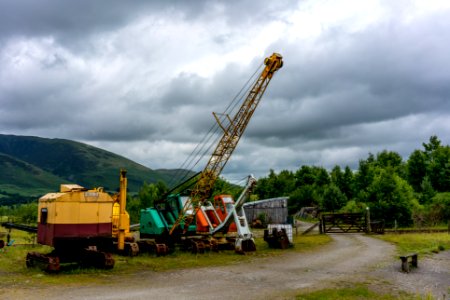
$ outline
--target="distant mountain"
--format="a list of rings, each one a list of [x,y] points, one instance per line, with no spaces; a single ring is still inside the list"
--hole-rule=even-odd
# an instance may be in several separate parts
[[[0,135],[0,206],[5,198],[11,198],[11,195],[30,196],[37,196],[49,192],[58,191],[60,183],[75,183],[87,187],[103,187],[107,190],[114,191],[119,188],[119,169],[127,169],[128,187],[130,192],[137,192],[144,182],[150,183],[161,181],[168,183],[177,172],[177,170],[153,170],[116,154],[83,143],[62,139],[51,139],[26,136]]]

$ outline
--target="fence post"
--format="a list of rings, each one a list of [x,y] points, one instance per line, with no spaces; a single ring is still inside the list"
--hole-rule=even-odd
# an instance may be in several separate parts
[[[323,219],[321,215],[319,217],[319,230],[320,234],[324,234],[324,228]]]
[[[371,233],[370,217],[370,208],[368,207],[366,207],[367,212],[366,217],[366,233]]]

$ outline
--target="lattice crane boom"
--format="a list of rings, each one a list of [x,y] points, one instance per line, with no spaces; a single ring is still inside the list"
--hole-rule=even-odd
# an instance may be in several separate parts
[[[264,62],[265,66],[240,108],[232,119],[227,115],[228,124],[226,125],[221,122],[215,113],[214,117],[223,131],[222,137],[216,147],[206,166],[202,172],[190,195],[189,199],[185,204],[178,218],[170,231],[170,235],[184,220],[185,228],[189,225],[201,206],[210,197],[214,185],[216,181],[237,145],[265,91],[275,72],[283,66],[282,56],[274,52],[271,56],[266,58]],[[187,216],[186,213],[193,209],[192,215]]]

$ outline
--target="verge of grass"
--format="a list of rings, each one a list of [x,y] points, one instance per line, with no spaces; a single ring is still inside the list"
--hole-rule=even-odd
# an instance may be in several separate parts
[[[396,245],[399,254],[404,255],[410,253],[428,254],[432,253],[436,253],[440,251],[446,250],[450,250],[450,234],[446,233],[408,233],[406,234],[396,234],[374,235],[374,237],[390,242]]]
[[[299,236],[293,236],[293,247],[286,250],[276,249],[269,248],[267,243],[261,238],[255,238],[256,247],[257,251],[252,253],[248,253],[244,255],[237,254],[233,251],[208,252],[204,254],[195,255],[188,252],[177,251],[173,254],[162,257],[157,257],[144,254],[136,257],[117,257],[115,269],[119,272],[133,272],[138,269],[142,270],[163,271],[178,269],[201,267],[208,267],[234,264],[248,262],[280,255],[286,253],[311,251],[330,242],[331,238],[326,235],[320,235]]]
[[[25,265],[26,254],[31,251],[50,253],[53,248],[40,245],[22,245],[30,243],[30,237],[28,233],[12,229],[11,238],[15,240],[15,246],[8,247],[0,252],[0,277],[1,275],[0,287],[6,287],[11,284],[22,284],[26,282],[27,285],[40,284],[78,284],[82,283],[93,284],[110,283],[114,277],[121,275],[128,275],[144,271],[153,271],[157,272],[190,268],[219,266],[250,262],[277,256],[287,253],[311,251],[331,241],[330,236],[323,235],[294,236],[293,247],[286,250],[269,248],[262,238],[255,238],[257,252],[240,255],[232,251],[208,252],[204,254],[195,255],[188,252],[177,251],[170,255],[162,257],[146,254],[142,254],[136,257],[129,257],[114,255],[116,262],[115,267],[111,270],[92,269],[80,268],[76,265],[66,267],[57,274],[50,274],[37,269],[27,269]]]
[[[356,284],[352,287],[336,288],[332,288],[324,289],[316,291],[303,293],[297,295],[296,298],[298,300],[328,300],[332,299],[347,300],[359,300],[363,299],[380,300],[388,300],[407,299],[411,300],[416,299],[418,300],[423,298],[418,298],[410,294],[402,293],[394,295],[390,294],[384,294],[370,290],[366,285],[362,284]],[[431,299],[430,297],[425,299]]]

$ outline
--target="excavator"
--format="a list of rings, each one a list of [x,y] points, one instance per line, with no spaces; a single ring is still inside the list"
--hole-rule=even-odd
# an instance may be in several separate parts
[[[250,175],[246,186],[239,199],[235,203],[230,195],[220,195],[215,197],[213,205],[209,200],[215,183],[236,147],[274,74],[283,66],[282,56],[276,52],[269,57],[265,58],[263,70],[255,81],[241,105],[233,117],[226,114],[224,118],[220,118],[219,114],[213,113],[218,125],[222,129],[223,133],[208,162],[200,174],[188,196],[179,194],[170,195],[167,199],[160,201],[153,207],[141,210],[140,225],[140,238],[155,238],[157,246],[163,252],[167,251],[177,243],[189,248],[194,252],[202,252],[204,248],[217,249],[221,244],[228,245],[231,238],[226,234],[235,231],[238,237],[233,239],[236,252],[255,251],[255,245],[246,221],[242,206],[257,181]]]

